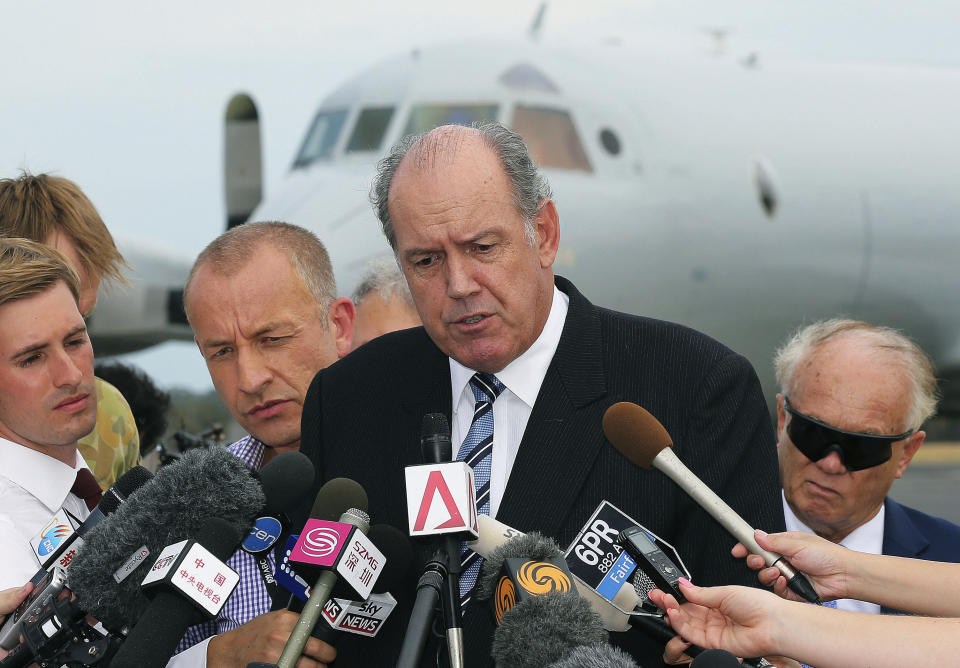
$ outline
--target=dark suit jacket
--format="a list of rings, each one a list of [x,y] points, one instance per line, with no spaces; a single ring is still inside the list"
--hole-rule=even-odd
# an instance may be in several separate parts
[[[661,421],[673,439],[676,456],[755,527],[771,531],[784,530],[780,499],[774,435],[757,377],[747,360],[706,336],[683,326],[596,308],[567,281],[558,277],[555,283],[571,300],[557,351],[549,367],[525,431],[496,519],[523,531],[538,530],[566,548],[602,499],[613,503],[676,547],[698,584],[756,584],[754,574],[728,552],[735,541],[663,473],[639,469],[616,451],[603,435],[600,422],[606,409],[618,400],[639,403]],[[449,360],[419,327],[378,338],[316,375],[305,400],[302,424],[302,450],[314,460],[320,482],[343,475],[359,482],[368,490],[371,521],[389,523],[407,532],[403,467],[422,463],[419,439],[421,420],[427,412],[451,413]],[[377,638],[362,645],[344,637],[337,665],[392,665],[404,631],[417,574],[411,574],[407,590],[393,593],[404,600]],[[490,666],[489,649],[494,628],[488,608],[473,600],[466,610],[464,621],[468,666]],[[658,665],[663,650],[632,630],[613,639],[646,665]]]
[[[883,554],[894,556],[946,562],[960,562],[960,526],[943,519],[931,516],[898,503],[888,496],[885,503]],[[899,611],[883,607],[882,614],[900,614]]]

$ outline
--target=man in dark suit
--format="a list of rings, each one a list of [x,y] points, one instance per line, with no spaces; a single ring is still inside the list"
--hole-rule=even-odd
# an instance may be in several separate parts
[[[777,397],[778,419],[778,450],[783,488],[783,505],[787,529],[808,532],[862,552],[952,562],[960,562],[960,526],[901,505],[888,496],[894,480],[901,477],[926,436],[920,427],[936,411],[936,384],[931,362],[917,345],[898,331],[853,320],[834,319],[805,326],[778,350],[775,362],[781,393]],[[882,612],[878,605],[843,599],[838,608],[866,612]]]
[[[522,531],[538,530],[566,547],[602,499],[610,501],[676,546],[698,583],[751,583],[750,572],[727,555],[731,538],[660,472],[637,469],[606,441],[601,430],[602,414],[615,401],[633,401],[646,407],[671,433],[678,457],[752,524],[773,531],[782,529],[782,516],[774,502],[777,486],[772,430],[756,376],[746,359],[690,328],[598,308],[551,270],[559,242],[559,220],[548,185],[535,168],[521,139],[500,125],[472,129],[449,125],[401,142],[382,163],[373,191],[374,205],[412,293],[424,327],[390,334],[370,342],[315,377],[304,404],[301,449],[313,458],[321,481],[342,475],[359,481],[368,491],[372,519],[407,529],[403,467],[421,463],[420,424],[425,413],[442,412],[450,417],[455,454],[474,465],[479,509]],[[338,643],[338,665],[380,665],[392,659],[402,637],[416,578],[412,575],[406,586],[395,591],[401,606],[374,641]],[[490,611],[471,597],[470,569],[461,579],[467,666],[488,666],[494,627]],[[633,631],[613,639],[649,666],[658,663],[663,649]],[[425,666],[444,654],[429,647]]]

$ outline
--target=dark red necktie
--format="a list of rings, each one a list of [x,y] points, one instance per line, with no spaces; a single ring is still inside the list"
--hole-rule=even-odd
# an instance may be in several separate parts
[[[86,468],[82,468],[77,471],[76,479],[74,484],[70,491],[85,502],[89,510],[93,510],[98,504],[102,497],[102,492],[100,487],[90,470]]]

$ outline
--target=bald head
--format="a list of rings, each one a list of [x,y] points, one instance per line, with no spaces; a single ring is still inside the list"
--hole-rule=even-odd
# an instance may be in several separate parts
[[[390,197],[397,197],[391,186],[400,167],[427,173],[437,173],[449,169],[467,148],[481,144],[493,153],[510,185],[513,203],[526,226],[525,234],[530,244],[535,241],[533,221],[544,201],[552,198],[552,192],[546,180],[537,170],[521,137],[498,123],[485,123],[469,127],[454,125],[441,126],[423,134],[407,136],[397,143],[379,164],[371,192],[371,202],[381,223],[384,234],[395,252],[397,248],[396,236],[390,212]]]

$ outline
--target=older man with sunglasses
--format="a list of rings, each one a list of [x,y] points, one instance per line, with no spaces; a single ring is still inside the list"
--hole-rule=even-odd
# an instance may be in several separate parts
[[[781,393],[777,395],[778,448],[786,529],[809,532],[857,551],[960,563],[960,526],[901,505],[887,496],[895,478],[901,477],[926,436],[920,427],[936,412],[936,385],[931,362],[917,345],[897,331],[857,321],[836,319],[813,324],[798,331],[776,354],[775,363]],[[846,610],[881,613],[879,605],[843,599],[836,606]]]

